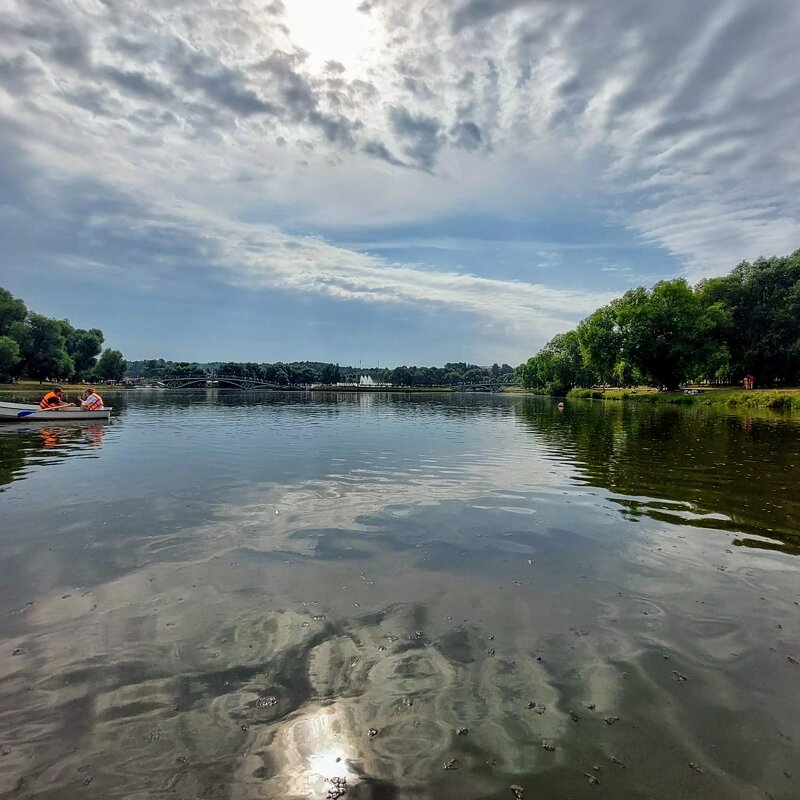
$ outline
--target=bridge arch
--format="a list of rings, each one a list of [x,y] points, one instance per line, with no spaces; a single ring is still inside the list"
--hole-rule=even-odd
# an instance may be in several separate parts
[[[243,390],[254,389],[265,389],[274,390],[282,388],[276,384],[254,378],[246,377],[218,375],[211,376],[172,376],[162,379],[161,383],[167,388],[173,389],[190,388],[231,388]]]

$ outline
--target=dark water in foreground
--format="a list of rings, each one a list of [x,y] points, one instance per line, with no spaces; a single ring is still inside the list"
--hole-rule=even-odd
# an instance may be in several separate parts
[[[346,798],[514,798],[556,798],[799,798],[800,788],[800,425],[789,420],[741,418],[695,409],[572,403],[560,414],[550,400],[495,396],[322,396],[144,392],[114,400],[121,412],[110,426],[27,424],[0,427],[0,797],[88,799],[335,797],[346,787]]]

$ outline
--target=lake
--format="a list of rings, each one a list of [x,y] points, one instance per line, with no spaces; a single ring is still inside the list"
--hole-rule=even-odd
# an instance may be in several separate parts
[[[30,423],[0,427],[0,796],[12,798],[227,798],[574,798],[800,798],[800,423],[789,417],[748,417],[704,409],[580,401],[559,411],[554,400],[511,395],[339,394],[136,391],[106,398],[118,411],[110,425]]]

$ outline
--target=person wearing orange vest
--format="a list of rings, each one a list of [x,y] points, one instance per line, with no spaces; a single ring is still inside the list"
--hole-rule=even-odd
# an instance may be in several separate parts
[[[81,403],[81,410],[92,411],[102,410],[105,408],[102,397],[92,388],[87,388],[84,393],[84,398]]]
[[[62,397],[63,393],[62,389],[56,385],[51,391],[44,396],[40,402],[40,408],[43,409],[57,410],[63,407],[74,407],[74,404],[65,402]]]

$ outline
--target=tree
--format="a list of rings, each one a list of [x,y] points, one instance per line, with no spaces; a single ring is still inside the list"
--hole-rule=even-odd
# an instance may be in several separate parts
[[[535,358],[533,364],[529,361],[521,375],[523,382],[531,380],[530,386],[544,388],[548,394],[563,395],[573,387],[592,384],[592,374],[585,364],[577,331],[570,331],[555,336],[542,348]]]
[[[389,380],[394,386],[411,386],[412,374],[410,369],[405,366],[400,366],[390,371]]]
[[[616,307],[613,303],[598,309],[579,324],[578,331],[579,342],[585,364],[596,373],[599,378],[604,384],[610,382],[615,373],[616,366],[620,360],[621,336],[617,320]]]
[[[22,356],[26,373],[30,376],[39,380],[52,379],[60,380],[70,376],[74,371],[74,362],[67,352],[65,339],[62,332],[61,324],[56,320],[37,314],[31,314],[28,319],[27,329],[28,335],[22,346]]]
[[[238,362],[226,362],[218,365],[216,372],[219,375],[236,378],[241,378],[246,376],[245,365]]]
[[[461,382],[468,384],[479,384],[488,382],[489,378],[489,374],[483,369],[475,367],[464,372],[461,377]]]
[[[333,364],[327,363],[322,365],[319,372],[320,374],[320,380],[323,384],[332,385],[339,382],[341,378],[340,368],[338,364]]]
[[[758,259],[751,263],[743,262],[733,270],[732,277],[740,286],[739,304],[733,311],[734,330],[740,338],[741,354],[734,352],[733,362],[741,361],[744,373],[754,374],[763,382],[794,383],[800,381],[800,249],[783,258]]]
[[[693,377],[700,369],[705,341],[704,311],[698,297],[684,279],[658,282],[649,293],[644,287],[628,291],[616,304],[616,316],[621,338],[621,358],[652,378],[654,382],[671,390],[677,389],[681,382]]]
[[[127,366],[122,354],[119,350],[107,349],[102,352],[95,369],[96,374],[103,380],[121,381],[125,374]]]
[[[538,356],[532,356],[524,363],[518,366],[516,372],[517,377],[525,388],[536,388],[539,386],[538,375]]]
[[[0,287],[0,336],[7,336],[11,335],[16,323],[22,323],[26,320],[28,312],[24,302],[14,297],[11,293]]]
[[[18,343],[12,338],[8,336],[0,336],[0,380],[7,381],[13,376],[13,368],[17,365],[20,360],[20,348]]]
[[[161,359],[148,359],[150,360],[127,361],[127,367],[126,376],[132,378],[138,378],[151,379],[161,377],[168,363]]]
[[[288,376],[283,364],[279,363],[273,364],[261,364],[261,375],[263,380],[281,385],[288,383]]]
[[[202,378],[207,376],[207,370],[199,364],[195,362],[168,362],[162,372],[162,377],[191,377]]]
[[[311,384],[316,383],[319,379],[318,373],[306,364],[298,363],[287,365],[287,373],[289,382],[293,384]]]
[[[80,379],[91,371],[96,363],[97,357],[101,352],[104,339],[103,333],[98,329],[87,330],[75,328],[66,319],[59,322],[65,341],[66,349],[74,364],[74,377]]]

